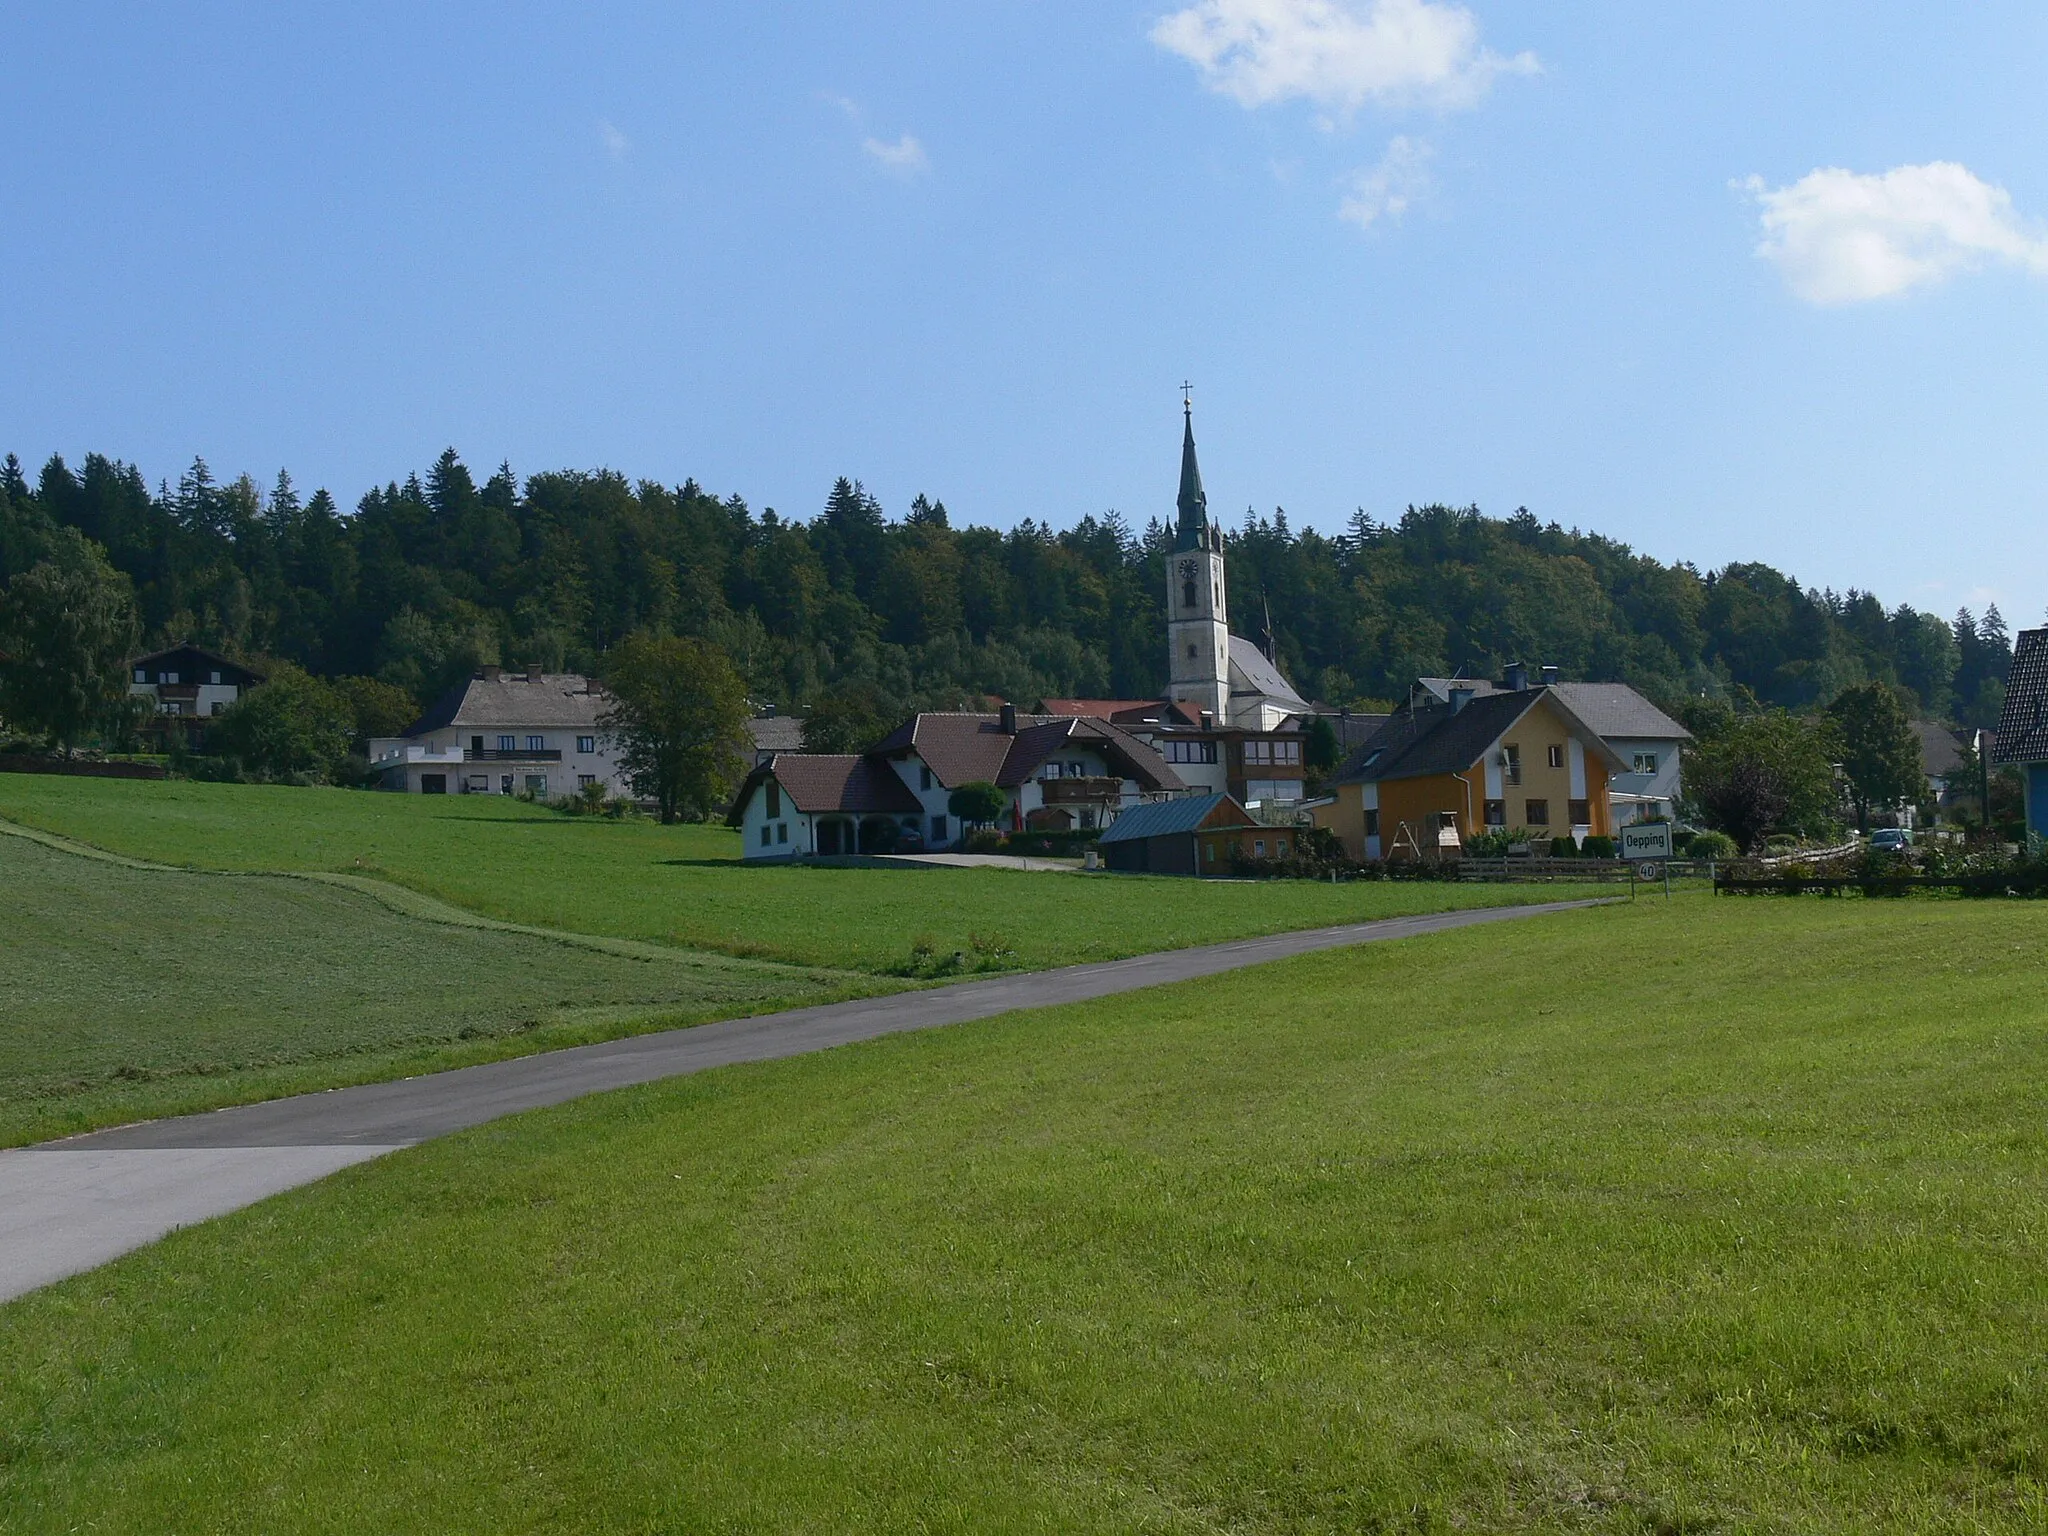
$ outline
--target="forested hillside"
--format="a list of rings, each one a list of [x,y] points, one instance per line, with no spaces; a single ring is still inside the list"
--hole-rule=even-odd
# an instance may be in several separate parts
[[[371,491],[346,513],[325,490],[303,499],[283,473],[267,494],[248,478],[219,484],[202,462],[154,494],[135,466],[91,454],[77,471],[53,457],[32,484],[11,454],[0,469],[0,581],[34,560],[50,528],[69,524],[99,542],[134,583],[147,637],[296,662],[321,675],[379,675],[423,699],[483,661],[588,669],[617,640],[641,627],[704,636],[728,650],[759,701],[797,710],[837,690],[869,689],[890,707],[942,706],[984,696],[1155,696],[1164,685],[1163,563],[1171,535],[1156,517],[1137,530],[1116,513],[1023,522],[1012,530],[952,526],[944,505],[919,497],[895,520],[856,482],[840,480],[809,520],[753,511],[744,500],[597,472],[550,472],[521,481],[505,466],[480,486],[452,449],[426,473]],[[1559,664],[1574,679],[1631,681],[1659,698],[1748,690],[1763,702],[1808,708],[1870,677],[1909,689],[1926,714],[1994,724],[2010,647],[1998,610],[1946,620],[1864,594],[1813,590],[1760,563],[1703,573],[1519,512],[1505,520],[1434,505],[1382,524],[1360,512],[1337,538],[1249,512],[1228,546],[1231,605],[1239,633],[1261,634],[1269,609],[1277,658],[1305,693],[1336,704],[1400,697],[1418,673],[1492,674],[1508,659]]]

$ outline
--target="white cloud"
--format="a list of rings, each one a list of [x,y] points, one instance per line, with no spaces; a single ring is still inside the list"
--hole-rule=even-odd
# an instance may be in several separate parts
[[[608,153],[615,159],[623,158],[631,149],[631,139],[608,120],[600,120],[598,126],[600,134]]]
[[[1339,209],[1339,216],[1368,230],[1382,218],[1398,223],[1414,201],[1426,194],[1432,184],[1427,165],[1435,153],[1429,144],[1403,135],[1392,140],[1378,164],[1355,172],[1345,180],[1346,195]]]
[[[1437,0],[1201,0],[1161,19],[1149,34],[1156,45],[1192,63],[1211,87],[1250,108],[1301,98],[1338,111],[1354,110],[1369,101],[1459,107],[1473,105],[1502,73],[1535,73],[1539,67],[1532,53],[1506,58],[1481,46],[1478,21],[1462,6]]]
[[[2006,190],[1982,181],[1960,163],[1936,162],[1867,175],[1836,168],[1817,170],[1788,187],[1770,189],[1756,176],[1741,185],[1760,204],[1762,235],[1756,254],[1773,263],[1797,297],[1822,306],[1877,300],[1935,284],[1993,262],[2004,262],[2048,278],[2048,236],[2019,218]]]
[[[929,160],[920,140],[906,133],[893,143],[869,137],[863,141],[863,150],[884,169],[894,174],[907,177],[918,175],[929,169]]]

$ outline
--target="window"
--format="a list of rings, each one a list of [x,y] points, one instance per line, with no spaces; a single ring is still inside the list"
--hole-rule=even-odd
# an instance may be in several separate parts
[[[1531,827],[1545,827],[1549,825],[1550,819],[1547,799],[1530,799],[1525,804],[1526,813],[1525,818],[1526,824]]]
[[[1242,744],[1243,760],[1248,764],[1266,764],[1272,761],[1272,742],[1264,740],[1247,740]]]
[[[1297,764],[1301,761],[1301,743],[1297,741],[1281,741],[1274,743],[1274,761],[1278,763]]]
[[[1211,864],[1215,862],[1216,849],[1214,843],[1205,844],[1205,861]]]
[[[1266,847],[1265,842],[1263,838],[1254,840],[1254,856],[1261,858],[1265,857]]]
[[[511,735],[499,735],[497,739],[497,750],[501,752],[512,752],[516,750],[516,738]]]
[[[948,820],[946,816],[941,815],[931,817],[931,838],[934,843],[944,843],[948,837]]]
[[[1575,799],[1568,802],[1569,824],[1575,826],[1587,826],[1591,825],[1590,801],[1586,799]]]
[[[165,684],[176,685],[180,680],[180,674],[175,671],[165,671],[160,674],[160,681]]]
[[[1182,605],[1185,610],[1192,610],[1197,606],[1196,584],[1191,580],[1185,580],[1182,585]]]
[[[545,749],[545,738],[538,735],[529,735],[526,741],[527,749],[531,752],[538,752]]]
[[[1548,766],[1553,769],[1565,767],[1565,747],[1561,744],[1551,744],[1548,748]]]
[[[134,681],[138,683],[145,683],[148,681],[146,668],[134,668]]]
[[[1276,840],[1275,848],[1275,856],[1279,858],[1287,858],[1288,850],[1288,844],[1286,838]]]
[[[591,754],[595,752],[595,736],[579,736],[576,741],[576,751],[581,754]]]
[[[778,823],[776,827],[776,840],[778,844],[786,844],[788,840],[788,828],[786,823]]]
[[[1187,646],[1187,658],[1192,661],[1198,657],[1198,646],[1194,643],[1190,642]]]
[[[578,788],[587,789],[593,787],[598,781],[596,776],[591,774],[578,774]]]
[[[772,827],[764,823],[761,829],[760,836],[760,844],[764,847],[770,846],[772,837]]]
[[[1067,765],[1067,777],[1078,778],[1087,776],[1085,763],[1070,760]]]
[[[1058,762],[1049,762],[1044,765],[1043,778],[1054,780],[1061,778],[1061,766]]]
[[[1371,808],[1364,811],[1364,835],[1369,838],[1380,836],[1379,811],[1375,808]]]
[[[220,716],[225,712],[226,706],[223,701],[216,700],[212,702],[210,711],[213,716]]]
[[[1491,799],[1484,802],[1484,823],[1490,827],[1504,827],[1506,823],[1506,801],[1501,799]]]
[[[1658,755],[1654,752],[1638,752],[1633,755],[1632,773],[1643,775],[1655,775],[1658,770]]]
[[[209,677],[210,684],[217,685],[221,683],[222,680],[220,671],[215,670],[210,672]]]
[[[782,815],[781,793],[778,781],[770,779],[766,786],[766,815],[771,819],[778,818]]]
[[[539,797],[545,797],[547,793],[547,777],[543,774],[538,775],[527,775],[525,779],[525,788],[527,792]]]
[[[1502,774],[1503,782],[1508,785],[1518,785],[1522,782],[1521,771],[1521,757],[1518,745],[1504,745],[1502,749]]]
[[[509,796],[514,793],[514,779],[512,775],[506,774],[501,776],[500,785],[502,794]]]
[[[1166,761],[1173,763],[1201,763],[1214,764],[1217,760],[1217,744],[1214,740],[1203,741],[1169,740],[1161,744]]]
[[[933,776],[929,766],[920,766],[920,783],[922,791],[930,791],[933,787]]]

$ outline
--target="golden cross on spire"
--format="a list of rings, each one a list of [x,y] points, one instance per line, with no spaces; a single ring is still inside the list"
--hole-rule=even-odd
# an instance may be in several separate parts
[[[1191,412],[1192,383],[1184,380],[1182,387],[1184,400],[1184,410]]]

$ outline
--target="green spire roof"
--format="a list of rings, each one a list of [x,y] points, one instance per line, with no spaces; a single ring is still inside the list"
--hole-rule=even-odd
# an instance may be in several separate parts
[[[1209,523],[1206,498],[1202,483],[1192,431],[1191,404],[1184,403],[1185,426],[1178,506],[1179,515],[1176,547],[1180,549],[1206,548],[1209,542]]]

